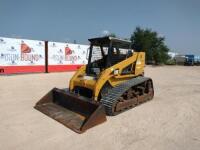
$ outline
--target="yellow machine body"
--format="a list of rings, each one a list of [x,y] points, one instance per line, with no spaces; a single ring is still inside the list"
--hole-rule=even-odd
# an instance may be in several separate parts
[[[114,87],[122,82],[129,80],[131,78],[138,76],[143,75],[144,71],[145,61],[145,53],[143,52],[134,52],[132,56],[106,69],[98,75],[100,76],[96,78],[92,77],[86,75],[86,66],[82,66],[74,75],[71,79],[70,82],[70,86],[69,84],[70,91],[73,91],[76,86],[81,87],[87,88],[93,91],[93,99],[97,101],[99,97],[100,92],[103,86],[106,82],[109,82],[110,85]],[[132,64],[132,73],[124,75],[121,75],[121,73],[123,69]]]
[[[142,76],[144,75],[145,59],[145,53],[140,51],[140,52],[133,51],[131,41],[110,37],[101,37],[97,38],[89,39],[90,43],[90,47],[87,53],[88,64],[81,67],[73,76],[70,81],[69,90],[54,88],[38,101],[35,106],[36,109],[59,122],[76,132],[81,133],[92,127],[97,125],[106,121],[106,115],[116,115],[137,105],[152,99],[154,94],[152,79]]]

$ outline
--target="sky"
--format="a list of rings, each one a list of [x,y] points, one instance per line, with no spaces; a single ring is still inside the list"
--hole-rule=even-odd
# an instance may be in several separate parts
[[[195,54],[200,55],[200,0],[0,0],[0,37],[11,37],[24,38],[38,40],[44,40],[62,42],[73,42],[75,39],[77,43],[84,44],[88,44],[88,38],[90,38],[104,35],[106,33],[115,33],[118,37],[125,38],[129,38],[137,26],[151,29],[158,32],[160,36],[164,36],[166,40],[166,44],[172,51],[184,54]]]

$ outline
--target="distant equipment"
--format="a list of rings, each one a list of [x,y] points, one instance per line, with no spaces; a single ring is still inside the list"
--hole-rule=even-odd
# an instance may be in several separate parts
[[[200,65],[200,56],[194,56],[194,64],[196,65]]]
[[[174,58],[177,65],[185,65],[186,59],[185,55],[176,55]]]
[[[193,66],[194,64],[194,55],[185,55],[185,59],[186,57],[185,61],[185,65]]]

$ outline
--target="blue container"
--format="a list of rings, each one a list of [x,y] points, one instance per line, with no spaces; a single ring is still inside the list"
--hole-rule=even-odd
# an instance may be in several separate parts
[[[194,56],[194,63],[198,65],[200,64],[200,56]]]
[[[194,65],[194,55],[185,55],[186,59],[185,65]]]

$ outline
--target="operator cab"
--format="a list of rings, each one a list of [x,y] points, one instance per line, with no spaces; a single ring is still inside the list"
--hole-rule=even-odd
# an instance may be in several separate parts
[[[133,51],[131,48],[132,44],[131,41],[121,39],[107,36],[107,37],[94,38],[90,39],[89,38],[90,44],[90,46],[88,54],[87,53],[88,64],[86,68],[86,74],[92,76],[97,76],[104,70],[120,62],[133,55]]]

